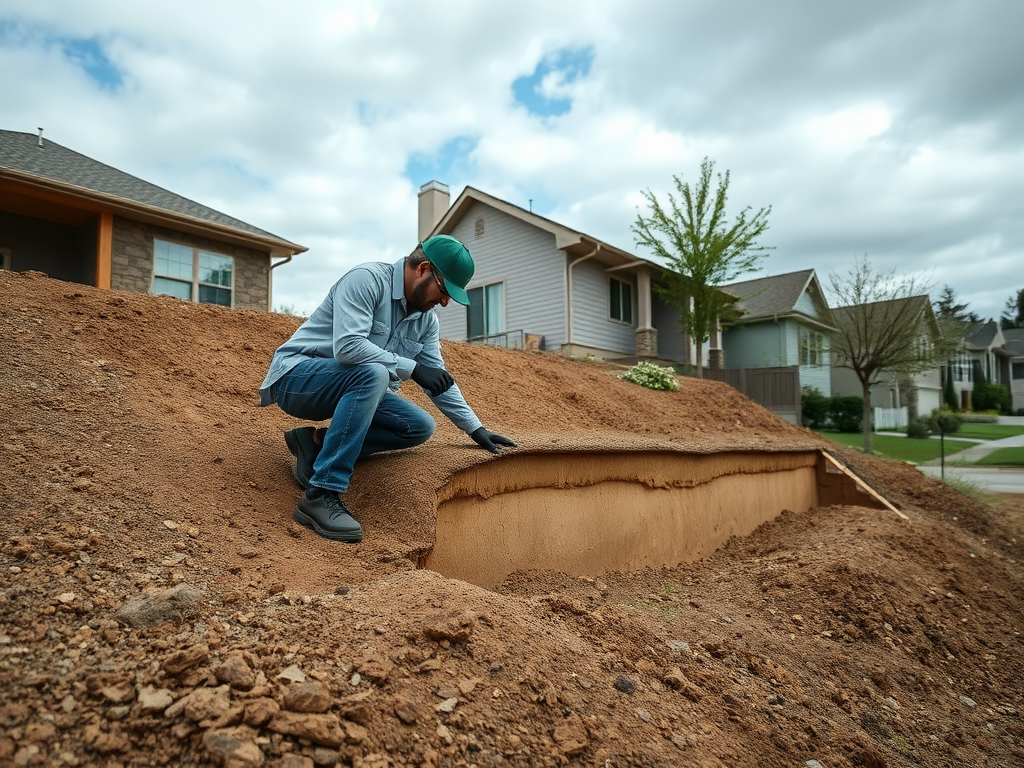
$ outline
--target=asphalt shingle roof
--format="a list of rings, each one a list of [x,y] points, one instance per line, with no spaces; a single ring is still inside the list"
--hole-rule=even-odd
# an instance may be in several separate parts
[[[738,307],[745,310],[744,320],[751,320],[785,314],[793,312],[795,306],[808,282],[813,274],[813,270],[809,269],[796,272],[744,281],[722,286],[729,294],[739,297]]]
[[[989,347],[993,342],[996,336],[998,329],[997,323],[993,320],[988,321],[974,326],[970,329],[966,339],[968,344],[974,347],[981,348]]]
[[[200,220],[265,238],[289,242],[273,234],[78,153],[44,137],[41,147],[38,135],[0,129],[0,170],[5,168],[47,179],[51,181],[159,209],[168,213]]]

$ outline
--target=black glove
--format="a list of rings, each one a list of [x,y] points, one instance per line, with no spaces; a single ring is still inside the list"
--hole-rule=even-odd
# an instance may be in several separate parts
[[[443,368],[428,367],[417,363],[412,372],[411,377],[415,383],[422,387],[430,397],[436,397],[444,393],[455,383],[453,377]]]
[[[484,448],[493,454],[499,454],[498,445],[512,447],[517,445],[511,440],[495,433],[489,432],[485,427],[480,427],[470,434],[471,438],[480,446]]]

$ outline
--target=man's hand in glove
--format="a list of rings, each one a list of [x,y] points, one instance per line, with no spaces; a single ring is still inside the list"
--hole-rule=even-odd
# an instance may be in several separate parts
[[[454,379],[445,369],[425,366],[417,363],[412,372],[411,377],[415,383],[422,387],[431,397],[436,397],[447,391],[454,383]]]
[[[515,447],[516,444],[511,440],[495,433],[489,432],[485,427],[480,427],[469,435],[477,444],[495,455],[499,453],[498,445],[502,446]]]

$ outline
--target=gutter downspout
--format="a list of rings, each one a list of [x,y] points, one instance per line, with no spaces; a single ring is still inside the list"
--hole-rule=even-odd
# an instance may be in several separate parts
[[[601,243],[596,243],[594,249],[589,253],[576,259],[569,264],[567,270],[566,300],[567,320],[567,340],[566,345],[571,348],[574,344],[573,321],[573,298],[572,276],[573,268],[580,263],[596,256],[601,251]]]
[[[293,259],[294,254],[289,254],[283,259],[275,263],[271,263],[269,276],[268,277],[268,302],[267,311],[272,311],[273,304],[272,300],[273,292],[273,270],[276,268],[289,262]]]

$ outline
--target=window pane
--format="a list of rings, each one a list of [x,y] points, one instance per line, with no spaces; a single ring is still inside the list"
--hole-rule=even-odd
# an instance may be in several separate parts
[[[201,285],[199,287],[199,302],[206,303],[216,304],[229,307],[231,306],[231,291],[224,288]]]
[[[191,281],[193,273],[193,253],[192,248],[164,241],[156,240],[154,244],[154,273],[159,276],[181,279]]]
[[[191,283],[159,277],[154,278],[154,279],[154,294],[159,295],[168,295],[183,299],[188,301],[192,301],[192,287]]]
[[[199,282],[231,287],[232,280],[233,258],[203,251],[199,251]]]
[[[631,285],[628,283],[621,283],[622,289],[622,315],[621,319],[625,322],[632,323],[632,298]]]
[[[621,303],[620,282],[614,279],[609,279],[610,291],[610,316],[612,319],[621,320]]]
[[[501,333],[505,332],[504,321],[504,283],[496,283],[485,287],[485,299],[484,303],[486,316],[486,331],[488,335]]]
[[[471,303],[467,310],[467,338],[473,338],[485,335],[484,326],[484,300],[482,288],[475,288],[467,291],[468,296]]]

